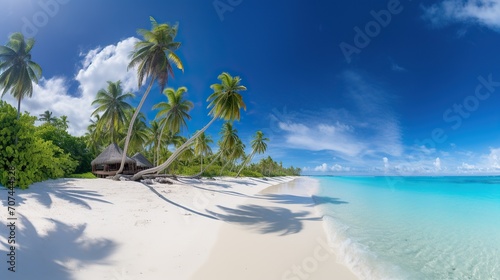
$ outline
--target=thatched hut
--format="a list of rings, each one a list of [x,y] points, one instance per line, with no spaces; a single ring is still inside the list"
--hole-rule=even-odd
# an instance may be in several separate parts
[[[133,159],[136,161],[136,170],[139,171],[145,170],[153,167],[153,165],[145,156],[140,153],[136,153],[132,158]]]
[[[122,158],[123,152],[119,146],[115,142],[106,148],[98,157],[91,162],[92,168],[92,173],[96,175],[97,177],[104,178],[108,176],[114,176],[118,170],[120,166]],[[136,162],[133,158],[126,157],[125,165],[122,174],[127,175],[135,174],[136,170]]]

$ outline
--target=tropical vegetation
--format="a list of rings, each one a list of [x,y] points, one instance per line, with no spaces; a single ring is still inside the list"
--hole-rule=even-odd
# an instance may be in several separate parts
[[[8,43],[4,46],[0,46],[0,90],[2,90],[2,97],[9,91],[18,102],[18,119],[20,115],[21,102],[24,97],[31,97],[33,92],[33,83],[37,84],[42,74],[42,69],[38,64],[31,60],[31,52],[35,43],[34,39],[25,40],[23,34],[19,33],[13,33],[10,37]]]
[[[301,169],[292,167],[284,167],[265,154],[270,140],[262,131],[257,131],[250,143],[245,143],[238,134],[237,123],[241,118],[242,110],[246,110],[243,94],[247,89],[240,78],[223,71],[217,78],[218,82],[210,86],[212,92],[207,99],[208,115],[212,117],[205,126],[190,135],[188,129],[194,102],[188,98],[188,87],[171,88],[167,86],[170,77],[174,77],[174,68],[184,71],[183,65],[176,53],[181,44],[175,41],[179,26],[160,23],[151,17],[151,30],[141,29],[137,32],[143,37],[136,44],[130,58],[129,68],[136,70],[139,90],[146,82],[146,88],[136,109],[129,103],[135,98],[135,94],[123,91],[121,81],[109,81],[98,91],[92,104],[95,109],[89,117],[90,123],[84,136],[74,137],[67,131],[71,123],[66,115],[59,116],[48,110],[36,117],[20,111],[21,99],[32,96],[33,86],[41,77],[41,67],[32,61],[30,53],[34,45],[34,39],[25,39],[19,32],[11,35],[7,44],[0,47],[0,91],[13,95],[18,101],[17,111],[5,102],[0,102],[0,183],[6,185],[9,180],[9,170],[16,170],[16,185],[24,188],[37,181],[59,177],[92,178],[90,162],[110,144],[116,143],[124,149],[124,156],[140,152],[153,163],[155,167],[136,173],[132,179],[137,180],[143,176],[160,173],[195,177],[204,176],[269,176],[300,175]],[[153,120],[148,120],[141,109],[155,84],[160,91],[161,101],[150,108],[157,113]],[[223,121],[217,142],[206,130],[218,120]],[[121,175],[123,161],[116,177]],[[251,147],[250,153],[246,153],[246,146]],[[255,161],[257,154],[262,158]]]

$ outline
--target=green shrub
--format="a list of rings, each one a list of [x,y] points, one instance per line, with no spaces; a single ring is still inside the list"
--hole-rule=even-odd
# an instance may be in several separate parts
[[[37,128],[36,135],[47,141],[51,141],[55,145],[60,148],[66,153],[70,155],[70,157],[78,163],[75,170],[74,170],[69,173],[85,173],[91,171],[91,163],[93,156],[87,148],[83,137],[77,137],[70,135],[67,131],[60,127],[55,126],[49,123],[45,123]]]
[[[9,169],[13,168],[15,171],[15,181],[14,186],[22,188],[26,188],[33,183],[53,178],[59,178],[72,173],[79,164],[61,149],[50,142],[46,141],[35,135],[36,128],[34,125],[36,118],[23,113],[17,120],[17,113],[15,109],[4,101],[0,101],[0,122],[2,126],[0,129],[0,184],[7,186],[9,179]]]
[[[65,177],[67,178],[71,178],[88,179],[93,179],[97,178],[93,173],[89,172],[85,173],[77,174],[72,174],[68,176]]]

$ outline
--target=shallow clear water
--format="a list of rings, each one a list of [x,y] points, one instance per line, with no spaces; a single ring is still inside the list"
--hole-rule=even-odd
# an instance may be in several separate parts
[[[500,279],[500,177],[317,177],[320,186],[315,200],[324,218],[324,224],[332,246],[340,253],[340,261],[347,265],[362,279]]]

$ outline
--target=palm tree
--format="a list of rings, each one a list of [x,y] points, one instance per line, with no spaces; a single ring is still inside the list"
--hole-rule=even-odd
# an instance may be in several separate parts
[[[133,108],[130,104],[126,102],[126,99],[135,97],[132,93],[123,93],[120,81],[114,82],[108,81],[108,86],[107,90],[103,89],[99,90],[95,100],[91,103],[98,106],[92,114],[92,116],[102,113],[98,124],[99,128],[109,133],[110,143],[117,143],[119,139],[118,133],[122,127],[124,127],[127,122],[127,111],[133,110]]]
[[[194,107],[193,103],[183,98],[184,94],[188,91],[186,87],[181,87],[176,90],[172,88],[167,88],[163,91],[169,102],[161,102],[152,107],[152,108],[161,110],[157,113],[156,118],[160,123],[161,128],[160,131],[160,138],[163,134],[166,127],[174,133],[179,133],[183,128],[187,127],[186,120],[192,119],[188,112]]]
[[[148,145],[152,145],[153,155],[153,164],[156,166],[158,164],[159,152],[158,152],[160,148],[162,140],[161,134],[161,130],[160,125],[158,121],[154,120],[154,121],[150,122],[149,133],[149,139],[146,144]]]
[[[225,151],[223,151],[225,158],[227,161],[225,165],[221,168],[220,174],[222,177],[223,170],[230,164],[234,164],[239,158],[244,157],[245,153],[244,151],[245,147],[245,146],[239,137],[234,141],[234,144],[228,147],[227,147]]]
[[[211,121],[195,134],[175,151],[163,164],[154,168],[142,171],[134,175],[132,179],[137,180],[146,174],[154,173],[163,170],[169,166],[182,152],[186,148],[217,119],[221,118],[227,121],[240,120],[240,108],[247,109],[240,92],[245,91],[246,87],[240,84],[241,78],[237,76],[233,78],[229,73],[224,72],[217,77],[222,82],[219,84],[213,84],[210,88],[214,91],[208,98],[209,103],[208,108],[211,108],[209,114],[213,117]]]
[[[267,149],[267,142],[270,140],[268,138],[264,137],[264,133],[261,131],[257,131],[255,135],[253,140],[251,141],[251,145],[253,150],[249,157],[244,161],[241,167],[236,176],[238,178],[240,174],[243,169],[252,159],[256,153],[260,154],[264,153]]]
[[[179,161],[183,161],[185,165],[188,165],[194,157],[195,153],[194,152],[193,144],[195,143],[192,143],[189,147],[185,149],[179,158]],[[176,148],[181,147],[179,146],[185,143],[187,140],[186,138],[182,137],[182,141],[179,143],[180,145],[176,145]]]
[[[149,130],[146,124],[146,117],[141,111],[138,115],[133,126],[132,134],[129,141],[129,149],[132,154],[143,151],[145,146],[148,141],[149,135]],[[132,109],[127,111],[127,119],[130,119],[130,116],[134,113],[134,109]],[[120,141],[120,144],[124,142],[125,138]],[[123,132],[121,135],[125,135]],[[124,131],[125,126],[123,126]]]
[[[169,76],[174,76],[172,63],[179,69],[183,71],[183,65],[180,59],[174,52],[179,49],[181,43],[174,41],[177,34],[178,26],[171,26],[167,24],[158,24],[154,17],[149,17],[152,25],[151,30],[139,29],[138,34],[142,36],[143,40],[136,43],[134,47],[134,51],[131,56],[131,60],[127,69],[137,67],[138,85],[139,89],[142,85],[144,80],[150,79],[149,84],[137,108],[135,113],[132,117],[128,130],[123,153],[121,164],[116,176],[118,177],[123,170],[129,143],[133,127],[132,126],[146,99],[154,83],[157,81],[161,91],[163,91],[168,81]]]
[[[0,89],[3,89],[2,97],[9,91],[18,102],[18,119],[20,116],[20,112],[21,100],[26,96],[31,97],[33,92],[33,83],[37,84],[42,75],[42,70],[40,66],[31,60],[31,51],[35,42],[33,38],[25,40],[24,36],[20,33],[13,33],[9,38],[9,40],[5,46],[0,46]]]
[[[192,102],[187,100],[183,98],[185,93],[187,92],[187,87],[181,87],[176,90],[172,88],[166,88],[163,93],[167,96],[168,102],[161,102],[152,107],[153,109],[157,109],[161,110],[156,114],[156,119],[160,121],[162,128],[168,127],[175,133],[181,132],[183,128],[187,127],[186,120],[190,120],[192,118],[188,113],[194,106]]]
[[[171,144],[172,145],[176,148],[181,146],[182,144],[186,142],[186,139],[178,134],[179,133],[174,133],[170,130],[169,130],[163,134],[161,138],[160,147],[158,151],[158,163],[163,160],[167,160],[171,153],[170,152],[168,148]],[[159,170],[161,171],[155,172],[158,174],[163,170]]]
[[[95,116],[95,120],[91,119],[90,124],[87,128],[87,132],[85,133],[86,141],[87,148],[94,154],[98,154],[98,152],[100,152],[102,145],[102,138],[100,135],[100,129],[98,129],[98,124],[100,120],[100,116],[101,115],[97,114]]]
[[[54,117],[52,117],[52,112],[51,112],[48,110],[46,110],[43,114],[39,114],[40,118],[37,120],[41,121],[45,121],[43,122],[51,124],[56,121],[56,118]]]
[[[194,154],[200,157],[200,171],[203,172],[203,157],[206,156],[210,155],[212,152],[212,148],[208,145],[213,142],[212,138],[204,133],[201,133],[194,143]]]
[[[69,121],[67,116],[65,115],[61,116],[59,119],[55,120],[58,121],[60,124],[62,129],[67,130],[69,126]]]
[[[221,142],[219,151],[224,158],[228,162],[221,168],[221,175],[222,172],[228,164],[234,161],[237,154],[238,147],[242,142],[237,134],[237,130],[233,128],[232,122],[227,122],[223,124],[221,132]]]

